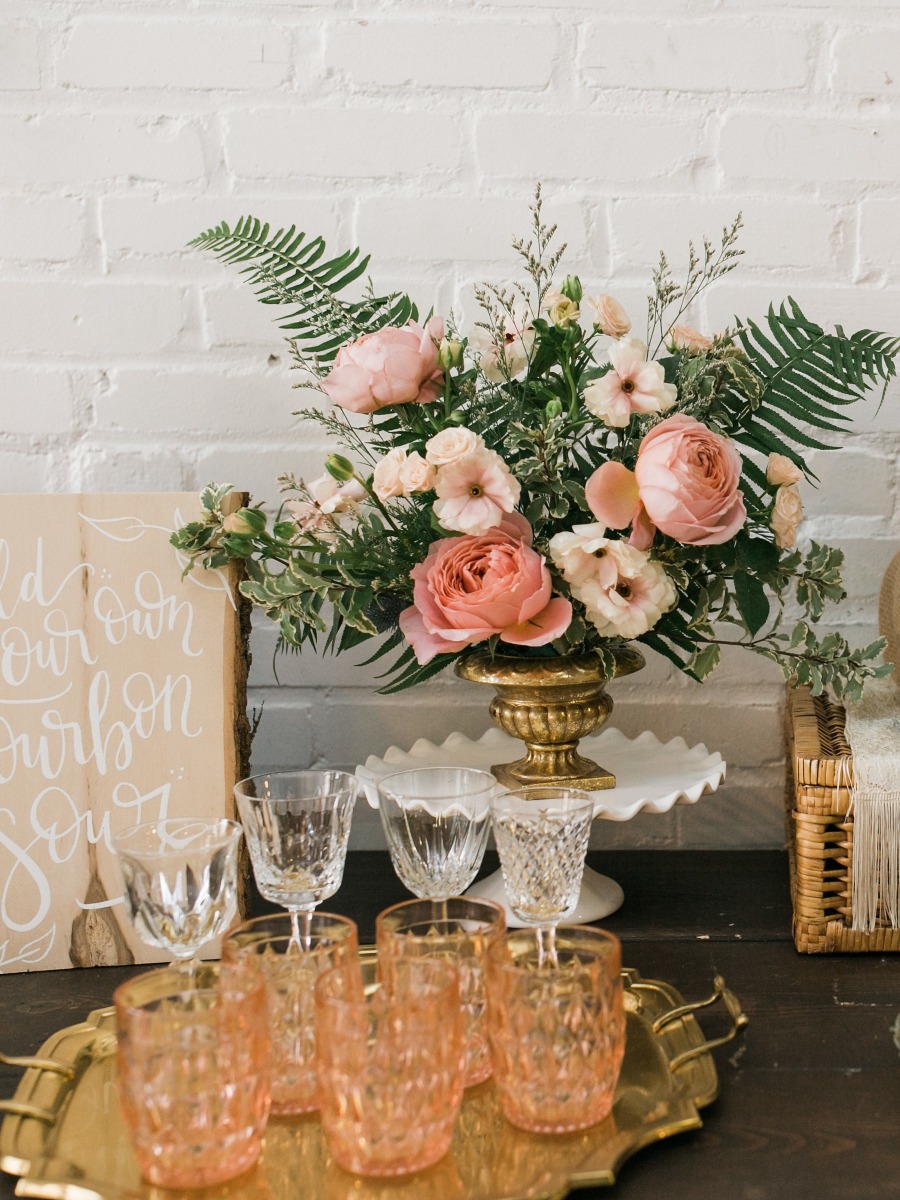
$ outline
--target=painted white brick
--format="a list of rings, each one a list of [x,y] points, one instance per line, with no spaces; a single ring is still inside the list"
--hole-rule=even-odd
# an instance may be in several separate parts
[[[207,324],[206,331],[211,345],[219,347],[243,346],[261,348],[283,360],[288,357],[288,349],[285,343],[286,333],[279,328],[277,320],[293,311],[290,307],[270,306],[259,303],[251,289],[245,284],[239,286],[235,285],[236,273],[232,267],[230,273],[231,283],[206,287],[202,290],[202,300]],[[223,279],[229,277],[222,267]]]
[[[287,371],[267,369],[261,363],[259,370],[238,375],[225,373],[221,368],[204,371],[121,370],[113,374],[112,385],[96,403],[97,429],[151,435],[156,432],[201,435],[217,428],[235,435],[274,432],[283,435],[292,423],[292,393]]]
[[[0,370],[0,433],[38,435],[66,433],[73,428],[73,403],[68,375],[61,372],[13,370]]]
[[[833,63],[831,86],[838,91],[894,100],[900,90],[900,71],[897,66],[900,59],[900,29],[883,27],[875,29],[840,30],[832,47]]]
[[[188,198],[113,196],[101,200],[101,225],[103,241],[109,256],[118,259],[134,257],[168,257],[187,253],[186,278],[194,278],[203,264],[233,276],[234,269],[218,266],[212,253],[186,250],[187,243],[205,231],[226,221],[233,230],[242,217],[252,216],[270,224],[270,238],[294,225],[310,238],[321,235],[336,253],[347,248],[334,232],[340,220],[341,206],[349,203],[338,198],[316,197],[273,197],[264,193],[238,197],[229,194],[196,196]],[[0,199],[0,221],[4,202]]]
[[[5,196],[0,198],[0,258],[25,261],[62,262],[74,260],[79,256],[84,243],[85,203],[75,198]]]
[[[324,445],[291,430],[287,430],[275,445],[261,445],[249,439],[240,438],[238,445],[212,444],[197,455],[195,465],[190,469],[191,480],[188,486],[200,488],[210,481],[230,482],[239,490],[248,492],[256,503],[266,503],[270,509],[277,508],[281,498],[277,480],[287,471],[312,479],[322,474],[322,465],[327,452]]]
[[[864,200],[859,207],[859,247],[861,264],[865,270],[878,276],[883,275],[892,280],[900,280],[900,222],[897,218],[897,203],[895,199],[890,200],[873,198]]]
[[[514,176],[530,182],[537,179],[591,179],[593,188],[605,189],[622,181],[676,178],[702,150],[702,135],[699,124],[629,114],[602,116],[592,113],[562,111],[524,115],[496,114],[482,116],[476,127],[476,146],[479,165],[485,174],[504,177]]]
[[[0,114],[0,144],[5,148],[0,160],[0,181],[26,186],[59,183],[70,187],[112,180],[175,183],[199,179],[205,172],[199,132],[193,121],[177,117],[120,115],[101,112],[74,114],[55,112],[43,115]]]
[[[893,494],[896,456],[888,458],[879,453],[859,453],[847,450],[840,450],[834,453],[812,451],[806,460],[819,479],[819,488],[813,488],[805,484],[800,485],[805,511],[811,517],[830,515],[869,516],[889,519],[894,510],[895,498]]]
[[[174,446],[166,450],[148,450],[142,444],[129,447],[106,445],[97,440],[89,449],[80,453],[71,467],[69,491],[134,492],[184,491],[186,487],[184,466],[174,451]]]
[[[42,492],[48,487],[49,463],[46,454],[29,454],[0,450],[0,492],[19,493]]]
[[[276,88],[287,79],[290,71],[290,48],[286,34],[275,25],[185,20],[180,13],[168,21],[83,17],[75,23],[58,63],[58,78],[63,85],[92,89],[181,88],[193,90],[239,90]]]
[[[375,259],[481,262],[501,261],[512,266],[518,259],[511,247],[512,239],[528,232],[531,219],[525,197],[506,198],[439,195],[419,198],[377,197],[359,204],[354,241],[372,252]],[[545,221],[558,223],[568,247],[567,262],[588,254],[584,212],[580,204],[551,201],[544,206]]]
[[[505,88],[540,89],[548,82],[557,48],[557,31],[551,24],[516,24],[514,53],[510,53],[510,30],[507,22],[465,18],[461,13],[452,23],[445,21],[356,20],[338,23],[327,35],[325,65],[341,72],[351,84],[372,84],[395,87],[404,84],[429,87],[494,89]]]
[[[0,282],[0,309],[5,315],[0,325],[0,350],[18,354],[100,356],[107,358],[123,355],[152,353],[173,347],[183,324],[183,298],[180,290],[162,285],[102,282],[80,283],[50,280],[38,282]]]
[[[432,173],[452,174],[460,164],[462,132],[458,119],[415,110],[401,111],[359,107],[309,109],[305,111],[261,109],[229,115],[226,131],[226,151],[229,167],[238,178],[377,178],[397,176],[412,177]]]
[[[839,182],[851,183],[863,178],[872,183],[889,183],[897,179],[897,161],[900,156],[900,122],[880,120],[793,117],[789,122],[779,113],[730,113],[723,123],[718,157],[728,185],[738,181],[797,181],[818,185]]]
[[[36,90],[40,88],[41,80],[38,31],[37,27],[32,25],[16,24],[11,21],[4,21],[0,26],[0,90]]]
[[[724,226],[730,227],[737,214],[742,213],[743,225],[737,245],[744,253],[734,273],[719,287],[739,287],[746,271],[761,268],[832,272],[835,265],[835,243],[840,241],[841,214],[832,207],[811,201],[737,196],[705,197],[668,195],[657,197],[631,197],[613,202],[610,215],[613,269],[643,268],[648,278],[663,249],[677,273],[687,261],[688,240],[701,249],[704,236],[717,246]]]
[[[584,73],[587,80],[607,88],[624,88],[636,91],[665,90],[696,92],[726,91],[735,93],[783,91],[801,87],[808,79],[808,38],[802,30],[781,25],[775,38],[768,23],[724,19],[720,16],[704,21],[660,21],[658,17],[639,22],[611,20],[593,23],[585,30]]]

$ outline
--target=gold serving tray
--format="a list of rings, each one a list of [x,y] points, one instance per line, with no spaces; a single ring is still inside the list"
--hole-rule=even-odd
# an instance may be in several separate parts
[[[466,1091],[450,1153],[440,1164],[416,1175],[388,1181],[350,1176],[332,1162],[318,1117],[270,1120],[263,1155],[256,1168],[230,1183],[201,1193],[205,1200],[438,1200],[560,1200],[578,1187],[611,1185],[622,1162],[645,1145],[702,1125],[698,1110],[717,1097],[718,1080],[710,1049],[734,1037],[747,1022],[736,999],[719,977],[710,998],[688,1005],[672,986],[623,971],[627,1010],[626,1049],[613,1110],[607,1120],[573,1135],[534,1135],[512,1128],[503,1117],[491,1081]],[[119,1112],[115,1087],[116,1036],[112,1008],[93,1011],[84,1023],[58,1031],[43,1045],[38,1058],[11,1060],[27,1068],[12,1100],[0,1102],[5,1117],[0,1128],[0,1168],[18,1177],[16,1195],[54,1200],[160,1200],[198,1193],[167,1191],[142,1183]],[[721,999],[731,1015],[731,1028],[723,1038],[706,1041],[693,1014],[696,1010]]]

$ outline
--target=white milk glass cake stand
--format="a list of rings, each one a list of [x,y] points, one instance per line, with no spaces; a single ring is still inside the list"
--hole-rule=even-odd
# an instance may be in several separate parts
[[[704,795],[714,793],[725,778],[726,764],[719,753],[710,751],[701,743],[691,747],[679,736],[663,744],[648,730],[631,739],[615,728],[605,728],[599,735],[581,739],[580,750],[616,775],[616,788],[592,792],[595,818],[626,822],[640,812],[666,813],[676,804],[694,804]],[[489,770],[493,763],[508,761],[520,753],[522,744],[498,729],[492,729],[475,741],[456,731],[439,745],[420,738],[407,751],[393,745],[381,758],[372,754],[356,772],[371,808],[378,808],[377,783],[388,774],[415,767],[462,766]],[[616,911],[625,900],[621,886],[613,880],[586,867],[577,909],[568,919],[572,923],[594,922]],[[522,926],[509,910],[500,870],[471,886],[467,894],[495,900],[504,907],[509,927]]]

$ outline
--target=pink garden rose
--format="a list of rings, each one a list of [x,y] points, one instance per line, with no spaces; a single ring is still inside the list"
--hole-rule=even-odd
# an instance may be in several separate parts
[[[588,506],[595,517],[609,528],[622,529],[631,522],[633,531],[630,543],[645,550],[652,539],[653,527],[682,544],[715,545],[729,541],[744,525],[747,515],[740,489],[741,457],[733,442],[689,416],[677,414],[662,421],[649,432],[640,445],[634,473],[618,462],[605,463],[589,478],[585,491]]]
[[[400,614],[399,626],[422,666],[441,653],[453,653],[497,634],[507,643],[531,646],[545,645],[561,635],[571,622],[572,612],[570,601],[552,595],[551,577],[543,557],[531,548],[531,530],[524,518],[512,513],[496,528],[483,535],[446,538],[431,544],[427,558],[413,569],[414,603]]]
[[[440,393],[441,373],[438,362],[438,345],[443,333],[443,322],[438,318],[431,318],[424,329],[411,320],[404,328],[387,327],[362,337],[339,351],[332,370],[321,385],[332,401],[346,410],[363,414],[373,413],[384,407],[413,402],[426,403],[434,401]]]

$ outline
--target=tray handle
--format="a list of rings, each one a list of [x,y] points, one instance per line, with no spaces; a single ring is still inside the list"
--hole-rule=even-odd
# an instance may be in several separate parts
[[[74,1068],[50,1059],[28,1056],[9,1056],[0,1052],[0,1063],[10,1066],[49,1072],[60,1075],[67,1081],[74,1080],[76,1073]],[[56,1119],[56,1113],[26,1103],[9,1100],[0,1100],[0,1113],[34,1119],[52,1125]]]
[[[686,1063],[712,1049],[732,1041],[749,1023],[749,1019],[743,1012],[739,1000],[727,986],[723,977],[718,974],[714,979],[714,991],[708,998],[679,1006],[657,1017],[652,1026],[653,1033],[657,1033],[671,1022],[709,1006],[721,999],[731,1019],[731,1029],[724,1035],[715,1039],[708,1040],[681,1053],[670,1060],[669,1067],[673,1072]]]

